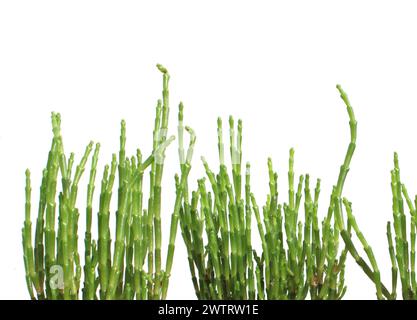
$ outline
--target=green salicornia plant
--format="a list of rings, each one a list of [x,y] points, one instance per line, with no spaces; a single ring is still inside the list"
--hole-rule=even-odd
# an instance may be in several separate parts
[[[233,297],[243,299],[247,298],[246,278],[251,287],[248,294],[254,296],[253,273],[247,273],[247,269],[253,269],[252,254],[250,247],[250,223],[243,221],[251,217],[245,211],[244,203],[241,197],[241,167],[240,163],[241,153],[235,152],[233,119],[230,117],[231,133],[231,146],[233,166],[233,175],[231,179],[224,163],[224,148],[221,131],[222,127],[219,118],[219,139],[220,171],[217,176],[209,169],[207,163],[203,160],[206,171],[213,190],[214,200],[211,192],[207,192],[204,179],[198,180],[198,189],[192,193],[191,202],[186,192],[184,196],[184,200],[180,212],[182,233],[188,252],[189,264],[196,293],[199,299],[229,299]],[[242,124],[239,120],[237,144],[241,145]],[[203,235],[205,229],[208,242],[207,246],[204,245]]]
[[[372,249],[361,232],[352,211],[351,205],[346,198],[344,201],[348,219],[362,245],[370,263],[371,268],[359,254],[354,245],[350,237],[346,237],[346,241],[357,263],[361,266],[363,270],[374,283],[376,287],[378,299],[397,299],[397,292],[398,274],[400,282],[402,298],[406,300],[417,300],[417,287],[415,265],[416,259],[415,248],[416,244],[417,200],[417,196],[411,201],[405,186],[401,181],[398,157],[397,152],[394,155],[394,168],[391,172],[391,179],[392,201],[393,221],[387,223],[386,233],[388,242],[388,249],[391,261],[391,272],[392,288],[390,293],[381,282],[377,264]],[[408,220],[405,212],[407,205],[410,216]]]
[[[265,205],[262,209],[262,217],[251,188],[250,177],[250,164],[246,163],[246,170],[242,178],[242,122],[238,120],[237,133],[233,118],[229,117],[231,170],[231,175],[225,161],[222,121],[218,118],[218,149],[220,164],[217,174],[212,171],[206,161],[202,158],[209,184],[208,191],[205,178],[198,180],[198,187],[189,198],[188,191],[184,193],[183,202],[180,212],[180,222],[183,238],[186,245],[192,280],[198,299],[305,299],[309,292],[311,299],[341,299],[345,292],[344,277],[347,249],[339,250],[340,227],[336,220],[344,184],[355,147],[356,133],[356,121],[351,107],[344,92],[337,86],[342,98],[346,105],[350,120],[351,141],[335,187],[330,198],[330,203],[326,216],[320,225],[318,218],[318,202],[320,190],[320,181],[318,179],[313,193],[310,189],[310,175],[299,176],[298,188],[294,187],[294,151],[290,149],[288,180],[289,186],[287,203],[280,204],[278,200],[278,174],[274,172],[271,159],[268,160],[270,191]],[[258,255],[252,247],[251,233],[253,212],[255,218],[262,246],[262,254]],[[300,206],[304,206],[304,218],[299,217]]]
[[[289,191],[288,203],[278,204],[277,179],[277,173],[273,172],[271,160],[269,161],[270,189],[266,204],[263,208],[263,226],[255,197],[251,196],[252,203],[262,243],[262,257],[260,258],[255,254],[257,265],[258,283],[258,293],[260,298],[277,299],[306,299],[309,292],[311,299],[341,299],[347,290],[344,281],[345,264],[347,253],[346,248],[339,252],[339,231],[332,218],[333,204],[334,199],[332,195],[327,213],[320,225],[318,215],[318,203],[320,191],[320,179],[317,180],[313,195],[310,189],[310,175],[300,176],[297,190],[294,190],[294,173],[293,169],[294,157],[294,151],[290,150],[289,170],[288,175]],[[304,221],[299,218],[300,204],[304,209]],[[304,199],[301,205],[303,187],[304,185]],[[264,276],[261,275],[264,269]]]
[[[52,113],[53,139],[40,189],[40,197],[34,239],[32,235],[31,220],[31,196],[30,171],[26,170],[26,198],[24,226],[22,230],[24,261],[28,291],[32,299],[76,299],[80,298],[88,300],[97,299],[165,299],[172,267],[180,206],[190,170],[195,138],[193,129],[185,127],[190,134],[190,143],[187,155],[181,163],[181,174],[176,179],[176,195],[171,224],[165,269],[162,268],[161,245],[162,245],[161,212],[162,190],[161,185],[166,149],[175,137],[167,137],[169,110],[168,72],[164,67],[157,65],[163,76],[162,100],[158,100],[153,135],[153,149],[150,156],[144,160],[139,148],[135,156],[130,157],[126,156],[126,124],[122,120],[119,155],[113,154],[111,164],[105,166],[101,183],[97,221],[93,222],[93,200],[100,144],[89,143],[83,156],[74,170],[74,154],[66,158],[60,126],[61,121],[60,114]],[[79,183],[92,152],[91,166],[87,189],[85,217],[76,204],[79,191]],[[79,216],[84,216],[86,222],[84,241],[84,265],[82,265],[79,248]],[[117,206],[115,228],[112,234],[110,221],[112,197],[117,184],[116,202]],[[147,209],[142,189],[145,170],[149,170],[150,187]],[[97,227],[98,238],[93,240],[92,231],[93,226]],[[182,135],[180,149],[183,149]],[[61,188],[57,187],[61,178]]]

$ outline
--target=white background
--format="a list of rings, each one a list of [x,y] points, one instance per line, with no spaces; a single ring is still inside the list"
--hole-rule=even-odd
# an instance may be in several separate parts
[[[416,116],[417,58],[416,32],[417,26],[415,1],[213,1],[193,1],[133,1],[27,1],[2,1],[0,7],[0,299],[28,299],[25,286],[20,231],[24,215],[24,171],[27,166],[32,170],[34,217],[37,207],[37,197],[41,171],[44,167],[51,140],[50,111],[62,112],[62,128],[66,152],[73,151],[79,156],[90,139],[102,143],[99,180],[104,166],[118,147],[119,123],[122,118],[127,120],[128,150],[132,154],[139,145],[145,154],[149,154],[155,103],[161,92],[161,76],[154,64],[161,63],[170,70],[171,113],[170,132],[176,134],[176,111],[179,100],[185,103],[185,122],[194,128],[198,137],[191,178],[192,186],[203,173],[199,157],[204,154],[214,168],[217,162],[216,117],[232,114],[244,120],[244,159],[252,162],[253,188],[260,203],[264,202],[267,189],[266,158],[271,155],[280,175],[280,199],[285,202],[289,147],[296,149],[295,165],[298,174],[307,172],[322,179],[320,217],[326,213],[331,186],[335,183],[348,142],[349,132],[346,110],[334,86],[339,82],[349,95],[358,120],[358,145],[343,194],[351,200],[358,221],[374,250],[386,284],[390,287],[390,268],[385,233],[386,220],[391,219],[390,171],[394,149],[399,152],[403,178],[411,194],[417,192]],[[182,238],[178,232],[169,298],[194,299],[194,295]],[[163,193],[164,245],[166,249],[173,198],[173,175],[179,168],[175,142],[167,153]],[[348,286],[347,299],[374,299],[374,287],[350,257],[346,275]],[[84,208],[84,198],[80,197],[79,208]],[[80,185],[85,188],[86,182],[84,178]]]

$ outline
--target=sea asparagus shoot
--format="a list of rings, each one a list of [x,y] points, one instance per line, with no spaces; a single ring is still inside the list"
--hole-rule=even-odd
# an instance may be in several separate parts
[[[340,228],[338,219],[343,188],[356,143],[356,122],[353,110],[342,87],[337,86],[348,112],[350,122],[351,140],[336,184],[330,197],[330,203],[323,220],[319,224],[318,207],[321,180],[317,180],[313,192],[308,174],[299,176],[297,186],[295,186],[294,159],[294,150],[290,149],[288,180],[288,200],[284,203],[278,203],[278,175],[273,168],[272,160],[268,158],[269,184],[269,191],[266,204],[260,209],[256,201],[255,192],[251,189],[250,164],[246,164],[244,174],[242,168],[242,121],[238,121],[236,129],[234,118],[229,117],[229,126],[231,167],[226,166],[224,148],[222,119],[218,119],[218,138],[219,168],[215,173],[203,157],[202,161],[206,172],[206,177],[198,180],[198,188],[189,195],[185,191],[180,212],[180,222],[183,238],[187,249],[190,272],[196,294],[199,299],[307,299],[341,299],[346,291],[344,277],[347,248],[339,249]],[[254,216],[262,248],[260,255],[252,246],[252,220]],[[303,219],[301,213],[304,209]]]
[[[190,142],[186,157],[181,164],[181,173],[176,179],[176,189],[175,202],[172,214],[165,269],[162,268],[161,248],[162,244],[161,216],[162,180],[166,149],[175,137],[167,137],[169,112],[169,93],[168,89],[169,75],[165,68],[158,64],[163,77],[162,100],[158,100],[153,135],[153,150],[147,158],[143,157],[140,150],[133,156],[126,155],[126,121],[121,122],[120,146],[118,155],[113,154],[111,163],[105,166],[101,182],[98,207],[94,207],[93,204],[100,144],[89,143],[80,161],[74,167],[75,157],[72,153],[67,159],[61,134],[61,116],[57,113],[52,114],[53,139],[46,166],[43,172],[37,218],[33,238],[31,216],[31,186],[30,171],[26,170],[26,189],[25,219],[22,233],[24,260],[27,288],[32,299],[162,299],[166,298],[173,261],[180,206],[190,170],[195,138],[193,129],[186,127],[190,135]],[[79,251],[79,239],[82,235],[78,227],[80,218],[85,219],[84,252]],[[89,161],[90,165],[88,184],[85,190],[78,185]],[[149,172],[150,184],[148,199],[144,202],[143,185],[145,172]],[[87,199],[84,210],[77,204],[77,194],[86,191]],[[115,215],[116,219],[114,230],[110,224],[110,215]],[[116,201],[117,207],[116,213],[111,211],[111,201]],[[98,239],[92,239],[92,227],[97,229]]]
[[[392,211],[393,220],[387,223],[386,231],[388,250],[391,262],[391,291],[389,291],[381,281],[378,266],[371,247],[360,230],[353,214],[351,204],[344,198],[344,203],[349,221],[362,245],[369,263],[368,263],[361,257],[350,236],[346,235],[345,240],[353,257],[369,278],[375,285],[377,298],[393,300],[397,299],[398,283],[400,284],[401,297],[405,300],[417,300],[416,264],[416,258],[415,249],[416,245],[417,201],[417,196],[412,200],[409,195],[405,185],[401,181],[398,153],[394,153],[394,167],[391,171]],[[406,211],[408,207],[409,217],[407,218]]]
[[[59,113],[52,113],[52,143],[42,175],[36,221],[32,230],[32,191],[30,170],[26,169],[25,200],[25,216],[22,231],[22,242],[26,284],[31,299],[103,300],[124,299],[166,299],[173,265],[178,223],[186,249],[191,279],[197,299],[206,300],[260,299],[281,300],[294,299],[331,300],[342,299],[346,292],[345,275],[347,256],[351,255],[375,286],[377,299],[396,299],[399,282],[403,299],[417,299],[416,261],[417,195],[412,201],[400,177],[398,154],[394,154],[394,168],[391,173],[393,221],[387,224],[388,251],[391,259],[391,291],[382,283],[379,268],[372,249],[360,230],[352,209],[352,203],[344,196],[343,189],[356,146],[357,124],[353,109],[345,92],[336,85],[349,116],[350,140],[339,174],[330,194],[327,209],[320,217],[319,202],[321,181],[312,182],[309,174],[296,176],[294,169],[294,149],[289,152],[288,188],[286,201],[280,201],[278,197],[278,176],[271,158],[267,160],[269,189],[264,206],[259,207],[256,192],[251,185],[251,167],[249,161],[242,165],[243,122],[230,117],[228,122],[230,166],[226,161],[222,118],[217,120],[217,150],[219,158],[218,170],[213,170],[205,158],[201,157],[205,176],[197,180],[196,190],[190,190],[189,177],[196,138],[194,130],[184,124],[184,105],[179,103],[177,136],[180,171],[174,178],[175,191],[164,267],[162,255],[162,199],[166,199],[162,185],[166,150],[176,137],[167,135],[169,121],[169,73],[162,65],[156,65],[162,75],[162,98],[157,101],[152,139],[152,152],[145,158],[139,148],[134,155],[126,155],[126,121],[121,121],[119,154],[113,154],[111,162],[103,167],[98,198],[96,192],[100,144],[90,142],[78,161],[73,153],[66,155],[61,131],[61,117]],[[362,246],[366,256],[361,256],[355,244],[354,235]],[[86,202],[81,206],[77,196],[84,191]],[[189,145],[184,147],[185,131],[189,136]],[[145,174],[149,174],[149,188],[143,188],[147,180]],[[84,188],[80,183],[86,174],[87,183]],[[252,228],[256,228],[257,243],[253,238]]]

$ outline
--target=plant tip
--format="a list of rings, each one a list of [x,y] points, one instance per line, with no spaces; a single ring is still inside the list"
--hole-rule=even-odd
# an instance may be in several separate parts
[[[160,72],[163,72],[161,73],[167,74],[168,72],[166,68],[160,64],[157,64],[156,66]]]

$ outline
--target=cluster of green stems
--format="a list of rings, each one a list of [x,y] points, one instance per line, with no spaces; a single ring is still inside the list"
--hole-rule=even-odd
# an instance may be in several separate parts
[[[105,166],[102,178],[96,224],[93,221],[93,201],[100,144],[89,143],[83,156],[73,172],[75,158],[73,152],[66,158],[61,131],[61,119],[59,114],[53,112],[52,117],[53,139],[46,166],[43,172],[34,238],[32,237],[31,206],[31,189],[30,170],[26,171],[26,192],[25,219],[22,233],[24,260],[27,288],[32,299],[80,299],[90,300],[97,299],[166,299],[168,284],[173,263],[179,213],[181,201],[190,169],[195,137],[193,130],[186,126],[186,130],[190,133],[190,143],[187,156],[181,164],[181,175],[177,177],[175,201],[171,219],[171,224],[165,269],[162,268],[161,248],[162,244],[161,218],[162,182],[166,147],[174,140],[174,136],[167,137],[169,110],[168,72],[164,67],[157,65],[163,76],[162,100],[158,100],[153,135],[153,147],[150,157],[143,158],[140,149],[132,157],[126,156],[126,121],[121,122],[120,146],[118,156],[113,154],[111,164]],[[80,212],[77,202],[80,181],[92,152],[91,165],[87,189],[87,196],[85,213],[84,260],[82,265],[79,249],[79,224]],[[117,184],[117,209],[115,213],[115,230],[111,230],[111,209],[112,195]],[[149,171],[150,188],[147,204],[143,192],[144,174]],[[97,239],[93,239],[92,225],[97,225]],[[61,180],[61,188],[59,188],[59,176]],[[181,149],[183,144],[181,135]]]
[[[318,204],[320,189],[320,180],[317,181],[313,192],[310,188],[310,175],[299,176],[297,189],[294,180],[294,149],[290,150],[288,178],[288,201],[281,204],[278,200],[278,175],[273,169],[272,160],[268,158],[269,192],[261,213],[251,188],[250,177],[250,164],[246,163],[246,170],[242,178],[242,121],[238,121],[236,130],[233,117],[229,117],[231,175],[225,163],[222,120],[218,118],[218,149],[220,165],[217,174],[212,171],[206,161],[202,158],[206,173],[206,177],[198,180],[198,188],[189,195],[184,194],[182,207],[180,211],[182,236],[187,247],[189,266],[196,295],[200,299],[306,299],[309,293],[311,299],[341,299],[347,290],[344,282],[345,264],[348,251],[346,247],[339,249],[340,230],[338,220],[343,187],[355,147],[356,135],[356,122],[354,114],[346,95],[339,85],[337,87],[346,105],[350,121],[351,141],[336,184],[331,195],[327,212],[320,225],[318,215]],[[262,247],[261,255],[253,249],[251,229],[253,214],[255,218]],[[304,217],[300,213],[300,207],[304,207]],[[209,191],[206,185],[205,179],[209,180]]]
[[[346,241],[349,245],[349,250],[356,261],[376,287],[376,295],[378,299],[384,299],[395,300],[397,297],[397,286],[399,281],[401,288],[401,295],[404,300],[417,300],[417,293],[416,270],[415,265],[416,261],[415,246],[416,248],[417,195],[412,201],[405,186],[401,181],[398,157],[397,153],[394,153],[394,167],[391,173],[392,204],[393,222],[387,222],[386,233],[388,244],[388,249],[391,262],[391,291],[388,290],[381,280],[377,262],[375,258],[371,247],[360,230],[351,209],[351,204],[344,198],[349,223],[351,224],[366,254],[369,264],[360,255],[356,249],[350,236],[346,235]],[[405,212],[407,206],[410,216],[408,220]]]
[[[349,253],[375,286],[377,299],[396,299],[399,281],[403,299],[417,299],[416,252],[417,196],[411,201],[405,185],[401,182],[398,155],[394,154],[394,168],[391,172],[393,222],[388,222],[386,231],[392,274],[391,291],[382,283],[379,268],[372,249],[360,230],[352,210],[352,205],[342,192],[356,146],[357,124],[353,110],[346,94],[338,84],[337,88],[349,114],[350,142],[336,182],[332,189],[327,210],[320,221],[319,212],[320,178],[312,187],[309,174],[301,175],[296,179],[294,169],[294,149],[289,151],[288,197],[284,203],[278,200],[278,174],[274,170],[272,160],[268,159],[269,192],[261,209],[251,186],[251,173],[249,161],[242,167],[242,121],[229,118],[229,146],[231,165],[226,165],[222,118],[218,118],[217,125],[219,168],[215,173],[202,156],[205,176],[197,181],[197,188],[190,192],[188,180],[196,137],[193,130],[183,124],[183,104],[179,105],[177,134],[180,172],[175,178],[175,198],[172,211],[165,267],[162,267],[162,182],[166,148],[176,137],[167,137],[169,113],[169,74],[163,66],[157,65],[163,80],[162,99],[157,101],[151,154],[144,159],[139,148],[134,156],[126,156],[126,123],[122,119],[119,152],[112,155],[112,162],[104,166],[97,208],[93,204],[100,146],[90,141],[76,167],[74,153],[66,157],[61,131],[61,118],[59,113],[52,113],[53,138],[46,165],[43,171],[35,229],[32,235],[31,204],[31,182],[30,171],[26,169],[25,216],[22,232],[23,253],[27,288],[32,299],[166,299],[173,262],[177,230],[179,225],[187,252],[192,282],[198,299],[299,299],[328,300],[341,299],[346,292],[345,277],[346,260]],[[90,160],[85,209],[81,212],[77,201],[79,183]],[[79,250],[79,224],[80,214],[85,218],[84,257]],[[260,253],[253,246],[252,225],[256,225],[261,247]],[[149,194],[146,202],[143,190],[145,172],[149,172]],[[116,211],[111,213],[112,193],[117,187]],[[366,257],[359,254],[353,234],[358,238]],[[188,150],[184,149],[184,130],[190,134]],[[112,213],[115,217],[114,229],[111,228]],[[408,220],[405,212],[406,206],[410,215]],[[95,223],[93,217],[94,209],[97,213]]]

